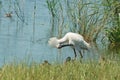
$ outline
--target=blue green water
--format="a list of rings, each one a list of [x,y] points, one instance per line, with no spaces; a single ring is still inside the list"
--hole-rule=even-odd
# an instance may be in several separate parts
[[[47,42],[49,38],[50,28],[50,20],[51,16],[47,8],[45,0],[36,0],[36,2],[35,4],[35,0],[1,0],[2,4],[0,5],[2,5],[0,9],[0,65],[1,65],[12,62],[15,60],[18,61],[24,61],[25,59],[29,59],[29,61],[35,61],[39,63],[44,62],[42,61],[47,60],[51,62],[51,63],[58,62],[63,62],[67,56],[75,57],[74,56],[73,51],[68,47],[61,49],[63,50],[58,50],[49,46]],[[96,54],[90,54],[86,52],[85,52],[84,56],[86,56],[85,58],[91,57],[91,59],[94,55],[98,55]],[[5,17],[6,13],[9,13],[12,12],[12,17]],[[16,2],[18,1],[18,3]],[[36,10],[35,8],[36,6]]]

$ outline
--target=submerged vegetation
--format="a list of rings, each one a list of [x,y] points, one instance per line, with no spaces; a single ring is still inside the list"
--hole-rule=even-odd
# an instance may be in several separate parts
[[[81,63],[77,61],[71,62],[67,62],[69,63],[58,65],[60,64],[51,64],[53,65],[46,64],[42,64],[34,63],[34,62],[29,65],[28,65],[25,63],[16,64],[12,63],[14,64],[4,65],[0,70],[0,80],[119,80],[120,78],[120,73],[119,75],[120,69],[120,64],[116,62],[108,60],[109,61],[100,61],[99,63],[93,62]]]

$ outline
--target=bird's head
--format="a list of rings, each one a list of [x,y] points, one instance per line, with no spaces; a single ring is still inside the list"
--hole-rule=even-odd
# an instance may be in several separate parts
[[[55,37],[51,37],[53,38],[50,38],[48,42],[50,46],[57,48],[61,47],[60,46],[60,45],[57,38]]]

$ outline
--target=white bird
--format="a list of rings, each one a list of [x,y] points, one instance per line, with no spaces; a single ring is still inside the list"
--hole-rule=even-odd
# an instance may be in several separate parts
[[[85,41],[82,35],[78,34],[79,33],[68,32],[63,38],[59,39],[58,39],[55,37],[50,38],[48,42],[49,44],[50,45],[59,49],[63,47],[70,46],[71,46],[74,52],[75,58],[77,57],[76,50],[80,53],[82,59],[83,57],[83,56],[81,52],[82,48],[84,50],[89,50],[90,48],[90,44]]]

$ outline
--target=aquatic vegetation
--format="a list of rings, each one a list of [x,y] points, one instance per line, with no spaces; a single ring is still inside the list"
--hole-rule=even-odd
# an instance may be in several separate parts
[[[63,11],[63,7],[60,1],[58,0],[46,0],[46,5],[50,13],[51,17],[51,33],[50,31],[52,37],[54,34],[60,35],[58,36],[60,37],[63,31],[63,28],[64,24],[63,26],[64,20],[63,14],[64,15]]]
[[[51,32],[55,33],[55,34],[57,33],[60,38],[61,36],[61,35],[65,34],[65,33],[70,31],[79,33],[85,37],[85,41],[86,40],[89,42],[93,41],[96,42],[96,41],[99,37],[99,35],[102,31],[104,27],[105,28],[106,21],[108,16],[106,14],[104,17],[102,10],[103,12],[103,8],[101,7],[100,9],[101,4],[100,1],[94,1],[94,2],[90,0],[89,1],[79,0],[72,1],[66,0],[65,1],[59,0],[61,1],[55,0],[49,1],[47,0],[46,2],[51,15],[52,15],[52,19],[51,17],[52,23],[54,19],[55,22],[50,24],[54,24],[54,28],[53,30],[53,25],[50,27],[52,27]],[[57,1],[59,2],[56,2]],[[54,3],[56,4],[53,4]],[[54,30],[55,29],[57,30]]]
[[[109,15],[107,22],[108,27],[107,27],[106,31],[109,42],[110,42],[109,47],[109,48],[113,49],[114,48],[118,48],[119,45],[120,47],[120,25],[119,14],[120,4],[118,0],[113,0],[109,1],[107,0],[102,1],[105,3],[103,3],[104,5],[104,15]]]
[[[34,62],[29,65],[28,65],[24,63],[14,64],[15,63],[11,64],[7,65],[7,64],[2,67],[1,66],[0,73],[0,80],[119,80],[120,78],[120,73],[119,75],[120,70],[120,66],[119,62],[113,61],[109,61],[109,60],[107,61],[100,61],[99,63],[93,62],[82,63],[78,61],[67,62],[67,64],[63,64],[59,65],[61,64],[43,65],[39,64]]]
[[[110,41],[109,48],[111,49],[115,48],[119,48],[120,44],[120,27],[113,27],[108,31],[107,32],[109,33],[107,33],[109,41]]]

